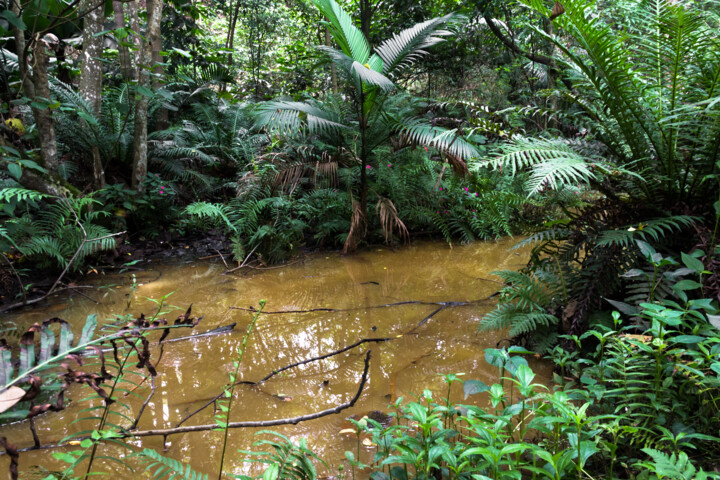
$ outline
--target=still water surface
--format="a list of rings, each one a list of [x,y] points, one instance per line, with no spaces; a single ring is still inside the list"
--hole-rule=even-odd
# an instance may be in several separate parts
[[[257,306],[260,299],[267,300],[266,312],[330,308],[343,311],[261,315],[251,336],[240,371],[240,378],[255,381],[286,365],[335,351],[364,338],[393,337],[393,341],[366,344],[345,353],[282,372],[259,386],[238,386],[230,421],[251,421],[293,417],[331,408],[350,400],[358,388],[366,349],[372,349],[368,383],[355,407],[323,418],[272,429],[295,439],[304,438],[319,455],[336,468],[343,460],[345,450],[355,450],[355,438],[339,432],[347,426],[347,416],[387,410],[389,402],[430,389],[439,397],[447,392],[441,374],[464,373],[465,379],[479,379],[489,383],[497,381],[497,370],[485,364],[483,351],[504,339],[503,332],[475,333],[478,321],[495,303],[487,298],[499,288],[490,271],[522,267],[526,261],[524,254],[508,250],[516,240],[508,239],[451,248],[440,242],[425,242],[395,251],[379,247],[350,256],[324,252],[287,266],[235,276],[222,275],[225,269],[218,259],[181,264],[150,265],[134,274],[138,286],[132,291],[132,272],[95,278],[95,289],[82,292],[101,303],[97,304],[80,295],[56,299],[53,304],[4,319],[18,324],[18,330],[52,316],[64,318],[80,329],[87,314],[97,313],[101,323],[112,322],[115,314],[153,314],[156,300],[173,291],[167,302],[183,310],[193,303],[193,314],[206,316],[194,334],[237,321],[235,332],[166,344],[158,371],[157,390],[140,421],[140,430],[172,427],[223,390],[252,313],[231,308]],[[216,477],[223,433],[211,431],[168,436],[165,455],[191,463],[196,470]],[[55,443],[71,433],[92,428],[91,422],[74,422],[89,405],[90,388],[71,388],[71,404],[62,412],[44,414],[36,419],[37,429],[42,443]],[[237,473],[250,472],[237,449],[250,449],[259,429],[232,429],[224,470]],[[21,448],[33,444],[27,423],[2,427],[0,434]],[[59,467],[47,451],[21,454],[20,471],[39,465],[52,469]],[[143,478],[141,464],[135,473],[99,463],[98,468],[115,472],[114,478]],[[212,406],[188,420],[185,425],[212,424]],[[162,437],[150,437],[130,443],[162,450]],[[547,364],[533,363],[541,381],[551,375]],[[432,302],[461,302],[467,304],[445,308],[423,323],[440,305]],[[130,394],[125,400],[135,413],[143,401]],[[148,381],[134,391],[144,398],[149,392]],[[377,308],[371,307],[409,301],[424,302]],[[454,400],[463,401],[459,385],[453,393]],[[194,333],[177,329],[170,338]],[[102,453],[125,456],[121,450],[109,449]],[[1,458],[0,467],[6,472],[7,457]],[[165,316],[174,320],[180,310]],[[122,424],[128,423],[117,416],[113,420]],[[131,417],[136,414],[120,410]]]

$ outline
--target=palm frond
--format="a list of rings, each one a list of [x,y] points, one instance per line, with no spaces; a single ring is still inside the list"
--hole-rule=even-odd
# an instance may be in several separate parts
[[[465,18],[454,14],[449,14],[442,17],[435,18],[418,24],[399,33],[381,43],[375,50],[377,54],[383,61],[383,73],[388,74],[406,67],[415,62],[423,56],[427,54],[426,49],[443,41],[443,37],[451,34],[451,30],[440,30],[444,27],[453,27]]]
[[[443,153],[454,156],[463,161],[465,161],[479,157],[479,153],[476,147],[460,135],[458,130],[435,126],[423,119],[418,119],[403,122],[397,125],[402,133],[408,137],[413,143],[423,146],[432,147]]]
[[[271,101],[258,105],[256,113],[256,126],[260,128],[264,127],[270,130],[286,134],[296,134],[305,129],[310,133],[330,133],[340,130],[349,129],[335,113],[326,111],[318,107],[306,103],[283,101]]]
[[[370,56],[370,47],[367,40],[361,31],[357,28],[352,20],[346,12],[339,6],[335,0],[313,0],[314,3],[328,20],[329,24],[329,29],[331,33],[343,52],[361,65],[366,64]]]

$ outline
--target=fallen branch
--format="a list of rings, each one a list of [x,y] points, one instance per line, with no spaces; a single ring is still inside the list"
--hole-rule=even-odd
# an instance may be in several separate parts
[[[444,308],[460,306],[464,306],[481,303],[490,299],[488,296],[487,298],[465,302],[457,302],[453,301],[447,302],[406,301],[380,305],[356,307],[342,309],[326,308],[316,308],[304,310],[295,310],[273,311],[263,312],[263,314],[268,315],[293,314],[300,313],[327,312],[344,312],[373,309],[386,308],[411,304],[424,305],[437,305]],[[246,308],[242,307],[230,306],[229,310],[238,310],[256,313],[258,310],[253,307]]]
[[[350,345],[326,354],[307,359],[290,364],[278,369],[274,370],[259,381],[252,381],[242,380],[235,383],[235,385],[245,385],[256,386],[265,382],[274,376],[286,370],[310,363],[328,358],[348,351],[366,343],[382,343],[393,339],[389,337],[387,338],[373,338],[363,339]],[[181,426],[185,422],[211,405],[212,405],[224,396],[224,391],[211,399],[201,407],[189,414],[176,425],[176,428]]]
[[[290,424],[296,425],[301,422],[307,421],[338,413],[355,405],[360,397],[365,385],[367,382],[371,352],[369,349],[365,355],[363,372],[359,386],[357,391],[351,400],[332,408],[310,414],[287,418],[263,421],[231,422],[228,424],[228,428],[242,428],[269,427]],[[153,436],[162,436],[165,438],[170,435],[185,433],[216,430],[218,428],[217,424],[201,425],[151,430],[125,430],[118,433],[113,439],[146,437]],[[33,450],[55,448],[67,446],[64,444],[53,444],[51,445],[44,445],[37,447],[29,447],[17,450],[17,452],[25,452]],[[72,441],[81,441],[89,437],[76,437]]]

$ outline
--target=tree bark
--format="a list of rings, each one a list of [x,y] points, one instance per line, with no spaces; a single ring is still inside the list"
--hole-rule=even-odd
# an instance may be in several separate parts
[[[160,0],[157,29],[151,32],[150,42],[152,46],[152,70],[154,75],[152,79],[153,90],[159,90],[162,86],[162,81],[164,70],[163,60],[160,53],[162,48],[161,24],[163,4]],[[161,130],[168,128],[168,110],[165,108],[159,108],[156,117],[156,129]]]
[[[331,62],[331,83],[333,94],[337,94],[339,90],[338,86],[337,73],[335,64]],[[331,40],[329,30],[326,26],[324,30],[325,38],[325,46],[332,47]]]
[[[162,0],[147,0],[147,27],[146,34],[147,42],[141,42],[140,59],[137,65],[137,79],[138,91],[136,96],[133,149],[134,153],[131,186],[141,193],[143,189],[143,180],[147,174],[147,131],[148,97],[142,94],[141,90],[149,85],[148,77],[152,63],[152,55],[153,49],[152,40],[159,38],[160,22],[163,3]]]
[[[51,96],[47,68],[48,59],[47,50],[48,46],[44,39],[37,35],[34,40],[32,69],[33,68],[32,80],[34,91],[33,102],[45,104],[44,108],[31,107],[36,124],[40,143],[42,160],[45,168],[51,175],[57,173],[58,168],[57,145],[51,110],[47,104]]]
[[[25,32],[17,28],[13,28],[15,44],[18,57],[18,67],[22,86],[26,97],[34,98],[34,85],[32,84],[32,80],[29,76],[29,71],[26,53],[26,49]],[[11,1],[11,10],[18,16],[22,15],[18,1]]]
[[[373,10],[372,5],[370,0],[360,0],[360,8],[361,30],[365,36],[369,43],[370,41],[370,28],[372,20]]]
[[[104,5],[98,6],[95,0],[83,0],[81,8],[85,14],[82,40],[83,46],[80,84],[79,89],[80,95],[88,102],[93,113],[96,117],[100,116],[102,104],[102,73],[100,57],[103,50],[103,38],[98,34],[103,30],[104,16]],[[97,189],[105,186],[105,176],[98,146],[94,146],[92,149],[93,171],[94,182]]]
[[[118,47],[120,65],[122,78],[126,82],[131,82],[134,78],[134,70],[133,70],[131,58],[129,50],[127,46],[119,44]],[[125,20],[124,3],[118,0],[113,0],[113,8],[115,27],[116,29],[125,28]]]

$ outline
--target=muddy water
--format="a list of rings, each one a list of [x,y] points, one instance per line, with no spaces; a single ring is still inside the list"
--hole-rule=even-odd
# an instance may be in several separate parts
[[[476,334],[477,321],[494,303],[486,298],[498,289],[489,272],[522,266],[526,257],[508,249],[514,242],[509,240],[451,248],[443,243],[421,243],[394,252],[382,247],[347,257],[334,253],[316,255],[289,266],[236,276],[224,276],[222,262],[212,260],[176,265],[148,265],[146,270],[135,272],[135,289],[130,273],[96,277],[95,288],[82,290],[85,295],[54,299],[54,304],[3,319],[16,324],[19,331],[31,323],[53,316],[64,318],[80,328],[87,314],[96,313],[108,323],[117,315],[155,312],[157,300],[170,293],[168,304],[184,309],[192,303],[194,313],[206,316],[194,333],[237,322],[234,333],[167,344],[158,370],[157,389],[139,423],[140,430],[173,427],[223,389],[252,314],[231,307],[251,307],[266,298],[268,312],[316,309],[342,310],[262,315],[250,338],[239,374],[245,380],[257,380],[286,365],[335,351],[364,338],[394,337],[390,342],[365,344],[339,355],[287,370],[258,386],[238,386],[230,421],[255,421],[294,417],[328,409],[349,401],[358,389],[367,349],[372,350],[368,383],[356,405],[336,415],[273,429],[294,439],[307,438],[310,446],[333,467],[341,464],[344,450],[355,450],[355,439],[340,432],[348,415],[387,410],[388,402],[430,389],[444,396],[446,387],[440,374],[457,373],[490,383],[496,380],[497,371],[483,361],[483,350],[503,339],[502,332]],[[207,431],[168,436],[165,455],[191,463],[197,471],[217,476],[222,438],[221,432]],[[71,433],[92,428],[92,422],[74,420],[94,413],[80,412],[93,403],[82,400],[92,393],[88,388],[76,387],[70,393],[71,402],[63,412],[44,414],[35,421],[41,443],[55,443]],[[258,428],[232,430],[224,470],[239,473],[250,471],[236,450],[252,448]],[[59,464],[46,452],[32,452],[21,455],[20,470],[28,471],[36,465],[55,470]],[[5,426],[0,433],[21,448],[33,443],[27,423]],[[130,410],[116,409],[133,419],[150,389],[147,381],[125,399]],[[98,462],[98,468],[116,472],[116,478],[141,478],[142,466],[134,473]],[[212,406],[189,419],[184,425],[212,424]],[[130,443],[162,450],[162,437],[150,437]],[[534,364],[541,380],[550,374],[545,364]],[[439,302],[468,302],[439,310]],[[124,456],[125,452],[110,447],[102,453]],[[409,301],[420,302],[377,308],[371,307]],[[460,386],[451,395],[462,401]],[[128,422],[116,415],[113,420],[124,425]],[[0,468],[7,466],[8,458],[1,458]],[[174,331],[172,338],[191,333]]]

